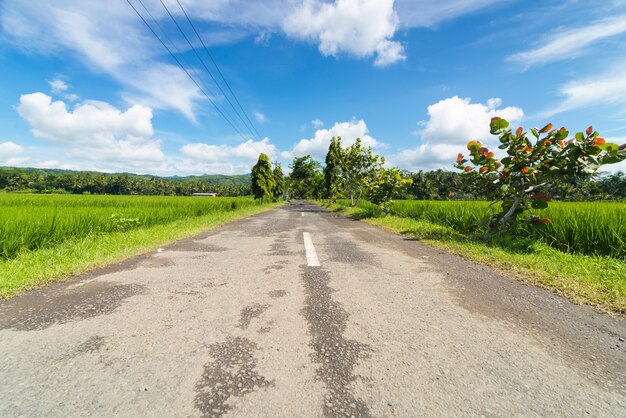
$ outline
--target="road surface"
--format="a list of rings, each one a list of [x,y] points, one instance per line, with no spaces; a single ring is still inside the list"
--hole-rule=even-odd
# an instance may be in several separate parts
[[[626,321],[574,305],[546,291],[503,277],[493,270],[368,225],[331,214],[309,203],[295,203],[218,228],[193,239],[176,242],[162,250],[0,303],[0,417],[19,416],[401,416],[626,416]]]

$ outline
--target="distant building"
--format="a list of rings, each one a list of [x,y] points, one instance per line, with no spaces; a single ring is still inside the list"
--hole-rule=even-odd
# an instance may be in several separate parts
[[[220,194],[216,193],[193,193],[192,196],[205,197],[216,197]]]

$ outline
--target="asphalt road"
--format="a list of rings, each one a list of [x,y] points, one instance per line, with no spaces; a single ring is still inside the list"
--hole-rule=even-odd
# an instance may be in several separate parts
[[[498,275],[495,271],[364,224],[330,214],[310,204],[296,203],[230,224],[147,255],[0,303],[0,416],[322,416],[626,416],[626,320],[608,317],[547,292]]]

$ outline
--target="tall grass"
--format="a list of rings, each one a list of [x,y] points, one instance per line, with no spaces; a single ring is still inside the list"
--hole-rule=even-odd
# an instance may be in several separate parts
[[[551,202],[547,209],[530,211],[530,213],[550,218],[552,222],[545,225],[520,225],[518,229],[510,232],[509,236],[534,238],[562,251],[590,255],[603,255],[626,261],[626,204],[614,202]],[[489,215],[488,203],[471,201],[396,201],[392,209],[397,216],[427,221],[447,226],[463,234],[477,234],[485,231],[480,221]]]
[[[260,204],[252,198],[216,198],[129,196],[57,195],[0,194],[0,259],[10,259],[16,257],[20,252],[48,248],[68,240],[80,239],[91,235],[129,230],[170,223],[177,220],[193,218],[216,212],[225,212]]]

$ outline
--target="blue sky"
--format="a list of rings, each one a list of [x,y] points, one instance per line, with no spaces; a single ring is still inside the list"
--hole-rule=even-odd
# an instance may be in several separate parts
[[[214,173],[233,174],[248,172],[261,151],[286,165],[295,156],[310,154],[322,161],[331,136],[341,135],[347,145],[358,136],[393,164],[409,170],[449,168],[468,140],[477,139],[489,144],[488,120],[496,114],[524,127],[543,126],[549,121],[577,132],[591,124],[606,138],[623,144],[626,140],[626,0],[577,1],[463,0],[269,0],[261,2],[238,0],[179,0],[258,132],[249,133],[231,109],[228,99],[237,106],[202,48],[176,0],[163,1],[225,91],[221,93],[158,0],[130,0],[173,51],[199,85],[240,130],[238,134],[183,71],[124,0],[98,1],[36,1],[4,0],[0,2],[0,165],[119,171],[165,175]],[[609,171],[626,170],[625,163],[609,167]]]

